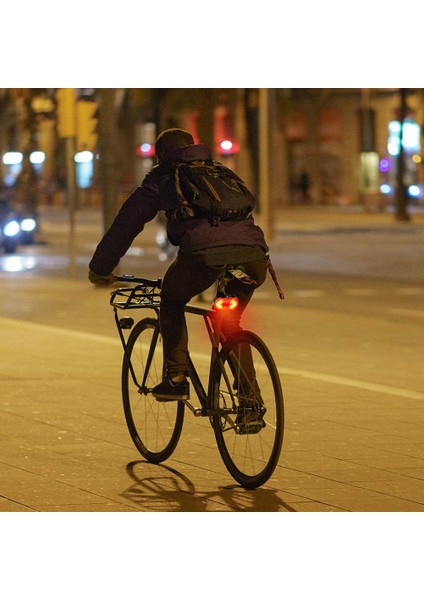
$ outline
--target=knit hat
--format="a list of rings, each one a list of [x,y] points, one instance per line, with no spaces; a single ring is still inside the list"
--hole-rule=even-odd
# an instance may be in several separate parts
[[[158,137],[155,144],[155,152],[159,161],[163,160],[167,153],[174,149],[189,145],[194,144],[194,140],[192,135],[189,132],[179,128],[172,128],[163,131]]]

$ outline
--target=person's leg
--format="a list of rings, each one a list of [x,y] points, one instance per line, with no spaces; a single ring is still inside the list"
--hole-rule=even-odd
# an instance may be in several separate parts
[[[251,299],[255,290],[262,285],[265,280],[267,273],[267,260],[265,257],[264,260],[250,262],[243,265],[247,275],[257,282],[254,284],[246,284],[234,277],[227,285],[226,292],[237,297],[239,301],[238,307],[234,311],[230,311],[224,320],[222,326],[222,330],[225,338],[241,330],[240,324],[241,316]]]
[[[185,378],[188,367],[188,337],[185,316],[185,305],[194,297],[206,290],[215,282],[217,275],[217,270],[206,266],[199,258],[194,259],[180,253],[170,266],[164,277],[162,284],[161,297],[160,324],[163,341],[164,354],[166,370],[166,377],[176,380]]]
[[[255,291],[265,280],[267,272],[267,261],[264,257],[264,260],[247,263],[243,265],[247,274],[256,281],[256,285],[246,284],[236,278],[232,279],[227,286],[227,293],[237,296],[239,303],[238,307],[233,311],[228,311],[223,320],[222,325],[222,331],[225,338],[228,338],[233,335],[242,330],[240,324],[241,316],[252,297]],[[239,348],[240,353],[239,357],[241,368],[234,372],[234,387],[238,389],[240,398],[246,400],[250,397],[260,396],[258,387],[257,389],[256,377],[251,350],[249,344],[242,344]]]

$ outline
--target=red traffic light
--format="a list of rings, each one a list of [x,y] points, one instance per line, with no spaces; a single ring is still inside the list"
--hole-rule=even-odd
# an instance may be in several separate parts
[[[217,152],[221,155],[231,155],[236,154],[238,153],[240,149],[240,145],[236,142],[230,139],[225,139],[223,140],[217,144]]]
[[[138,146],[137,145],[136,152],[137,156],[142,157],[153,157],[155,154],[155,150],[154,145],[146,142],[142,144]]]

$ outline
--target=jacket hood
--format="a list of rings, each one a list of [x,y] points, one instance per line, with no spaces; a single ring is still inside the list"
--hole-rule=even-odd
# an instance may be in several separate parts
[[[171,162],[189,162],[197,160],[212,160],[211,153],[209,147],[205,144],[190,144],[181,147],[172,149],[164,155],[160,162],[162,163],[166,161]]]

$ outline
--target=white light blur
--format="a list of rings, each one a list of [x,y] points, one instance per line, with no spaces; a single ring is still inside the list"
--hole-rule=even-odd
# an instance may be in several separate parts
[[[20,226],[22,231],[29,232],[33,231],[36,227],[36,223],[34,219],[30,218],[26,218],[21,221],[21,225]]]
[[[220,145],[223,150],[229,150],[232,148],[233,144],[230,140],[223,140]]]
[[[35,257],[31,257],[27,256],[26,257],[20,256],[4,256],[0,259],[2,270],[6,272],[19,272],[35,268],[36,262]]]
[[[380,189],[381,193],[386,194],[387,194],[391,193],[392,189],[390,185],[388,184],[382,184],[380,187]]]
[[[6,152],[3,156],[3,164],[8,165],[17,165],[23,162],[23,154],[20,152]]]
[[[410,195],[414,197],[419,197],[420,195],[420,190],[419,186],[414,184],[415,185],[410,185],[408,189]]]
[[[9,222],[4,226],[3,231],[4,235],[8,237],[12,237],[18,234],[20,230],[20,227],[17,221],[14,220]]]
[[[417,123],[405,121],[402,128],[402,145],[405,150],[411,152],[420,152],[420,127]],[[400,132],[401,126],[399,121],[391,121],[388,126],[389,131],[388,150],[392,156],[396,156],[399,154],[400,144]]]
[[[74,157],[75,162],[78,163],[88,163],[92,161],[93,159],[93,154],[91,151],[85,150],[86,151],[77,152]]]
[[[30,155],[29,159],[32,165],[39,165],[44,163],[45,159],[45,153],[41,151],[33,151]]]

